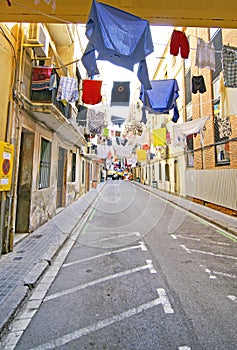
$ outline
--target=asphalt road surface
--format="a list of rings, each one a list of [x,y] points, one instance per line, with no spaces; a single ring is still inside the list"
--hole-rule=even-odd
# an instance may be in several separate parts
[[[6,349],[26,349],[126,350],[237,350],[237,239],[214,226],[150,193],[128,181],[108,181],[99,196],[85,222],[78,229],[64,247],[12,325],[15,338],[5,336]]]

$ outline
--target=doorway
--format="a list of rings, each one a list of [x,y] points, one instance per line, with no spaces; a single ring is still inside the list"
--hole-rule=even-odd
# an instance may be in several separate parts
[[[21,137],[20,151],[19,164],[18,178],[17,195],[16,222],[16,227],[15,229],[16,233],[25,233],[29,232],[30,217],[31,199],[32,178],[33,164],[33,160],[34,144],[35,134],[23,128],[22,130]]]
[[[176,194],[179,194],[180,192],[180,182],[179,169],[178,162],[176,159],[174,162],[174,187],[175,187],[174,189]]]
[[[66,166],[67,152],[64,148],[60,147],[59,146],[58,165],[57,184],[57,191],[56,208],[59,208],[65,206],[66,185]]]

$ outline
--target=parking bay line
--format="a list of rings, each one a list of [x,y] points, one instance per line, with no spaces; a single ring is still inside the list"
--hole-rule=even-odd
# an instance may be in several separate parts
[[[142,242],[138,242],[140,243],[139,245],[123,248],[116,250],[115,250],[97,255],[90,257],[78,260],[68,263],[63,264],[62,267],[66,267],[70,266],[84,262],[85,262],[99,258],[123,252],[135,249],[139,249],[139,247],[142,251],[146,251],[147,249],[144,243]]]
[[[188,253],[195,252],[200,254],[209,255],[217,257],[220,257],[230,259],[237,260],[237,257],[229,255],[219,254],[218,254],[211,252],[202,251],[189,248],[188,248],[184,245],[180,245],[180,247],[181,247]]]
[[[37,350],[54,349],[69,343],[78,339],[93,332],[97,331],[115,323],[122,321],[128,318],[150,309],[158,305],[162,305],[164,312],[168,314],[173,314],[174,311],[163,288],[158,288],[157,291],[159,297],[147,303],[138,306],[121,313],[100,321],[91,325],[77,330],[71,333],[69,333],[52,341],[30,349],[31,350]]]
[[[84,284],[80,285],[76,287],[72,288],[47,296],[43,301],[44,302],[49,301],[53,299],[73,293],[98,284],[104,282],[120,277],[126,276],[133,273],[143,271],[141,270],[149,269],[151,274],[152,273],[156,273],[153,271],[155,271],[154,267],[151,261],[149,260],[148,260],[146,265],[141,266],[124,271],[111,275],[106,276]]]

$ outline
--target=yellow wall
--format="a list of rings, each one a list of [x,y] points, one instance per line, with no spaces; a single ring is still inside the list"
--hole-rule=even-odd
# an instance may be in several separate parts
[[[6,140],[7,130],[8,108],[8,101],[11,100],[11,92],[13,85],[13,72],[15,72],[14,53],[13,49],[11,45],[7,39],[8,38],[14,47],[15,47],[16,41],[13,35],[9,29],[6,25],[0,24],[0,68],[1,66],[0,90],[0,140],[4,141]],[[7,37],[4,37],[3,30]]]

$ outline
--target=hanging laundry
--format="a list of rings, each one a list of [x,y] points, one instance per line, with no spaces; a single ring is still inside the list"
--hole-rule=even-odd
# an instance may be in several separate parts
[[[204,78],[201,74],[200,76],[192,76],[192,93],[196,94],[198,91],[202,94],[206,92],[206,88]]]
[[[80,126],[85,127],[86,127],[87,123],[87,114],[88,108],[82,105],[79,105],[78,107],[78,111],[76,119],[76,121]]]
[[[116,156],[119,157],[130,157],[134,146],[130,144],[122,145],[121,143],[120,145],[116,144],[113,146],[115,151],[116,151]]]
[[[84,81],[83,79],[83,86],[82,99],[83,103],[88,104],[94,105],[100,103],[102,99],[101,92],[102,81],[98,80],[89,80],[85,79]]]
[[[179,96],[179,88],[176,79],[167,79],[163,80],[152,80],[151,83],[152,89],[145,91],[141,86],[140,98],[143,103],[144,108],[151,112],[151,113],[168,114],[171,109],[174,109],[174,114],[172,120],[173,122],[177,122],[178,118],[179,118],[179,114],[177,106],[176,101]]]
[[[139,63],[138,74],[145,89],[151,89],[145,57],[154,51],[149,23],[149,22],[131,14],[105,4],[93,0],[86,27],[86,36],[89,41],[82,58],[82,62],[86,69],[89,77],[99,74],[99,71],[96,63],[96,59],[101,60],[106,60],[116,65],[123,67],[132,71],[136,63]],[[95,57],[95,51],[98,51],[98,58]]]
[[[199,38],[198,39],[197,43],[196,54],[195,65],[200,68],[208,68],[214,71],[215,71],[215,56],[214,45],[212,41],[210,41],[206,43],[203,39]]]
[[[185,139],[188,135],[196,134],[194,133],[200,133],[200,143],[203,144],[203,131],[205,124],[210,117],[207,116],[186,122],[182,124],[177,124],[173,125],[174,131],[175,140],[174,141],[175,145],[179,145],[181,143],[185,144],[184,143]]]
[[[137,139],[137,143],[142,144],[150,144],[150,132],[146,130],[144,130],[141,136]]]
[[[230,88],[225,86],[224,83],[223,72],[221,72],[220,75],[219,85],[220,103],[220,117],[224,117],[228,116],[237,115],[237,102],[236,104],[237,98],[237,88]]]
[[[79,96],[78,90],[78,86],[77,79],[68,77],[61,77],[57,94],[57,100],[60,101],[74,102],[78,100]]]
[[[111,106],[129,106],[130,94],[130,82],[113,82],[113,86],[111,96]]]
[[[57,90],[58,86],[59,86],[60,78],[58,74],[54,68],[52,71],[52,73],[50,77],[49,90]]]
[[[103,145],[99,144],[98,146],[97,144],[97,154],[99,158],[103,158],[103,159],[107,158],[107,157],[109,153],[110,151],[111,153],[111,146]]]
[[[139,162],[146,161],[147,157],[147,154],[145,150],[136,150],[137,160]]]
[[[186,59],[188,58],[190,49],[188,40],[185,33],[181,31],[177,30],[173,30],[173,32],[171,36],[170,49],[170,54],[176,56],[179,54],[179,50],[180,48],[180,53],[182,58]]]
[[[217,116],[217,123],[219,135],[220,140],[221,139],[225,138],[230,137],[232,133],[230,119],[229,117],[225,117]]]
[[[103,131],[102,135],[105,137],[108,137],[109,135],[109,129],[108,128],[104,128]]]
[[[166,128],[164,127],[165,128],[154,129],[152,130],[153,138],[153,146],[155,147],[160,146],[164,146],[166,143]]]
[[[31,87],[33,91],[35,91],[48,90],[50,86],[50,77],[52,73],[52,68],[50,67],[35,67],[33,68],[32,79],[32,85]]]
[[[143,144],[142,147],[142,149],[146,151],[150,149],[150,146],[147,144]]]
[[[88,111],[87,122],[87,126],[90,133],[101,134],[103,129],[105,125],[104,114],[103,112],[95,112],[94,110],[90,110]]]
[[[222,48],[222,65],[223,71],[224,83],[226,87],[235,88],[237,87],[237,47],[228,46],[224,45]]]
[[[115,125],[119,125],[119,127],[124,123],[125,119],[125,118],[120,117],[116,116],[111,116],[111,122]]]
[[[140,121],[142,123],[146,124],[147,123],[146,110],[143,106],[142,108],[142,117]]]
[[[76,66],[76,74],[78,82],[78,86],[80,86],[80,83],[82,79],[80,71],[78,66]]]

